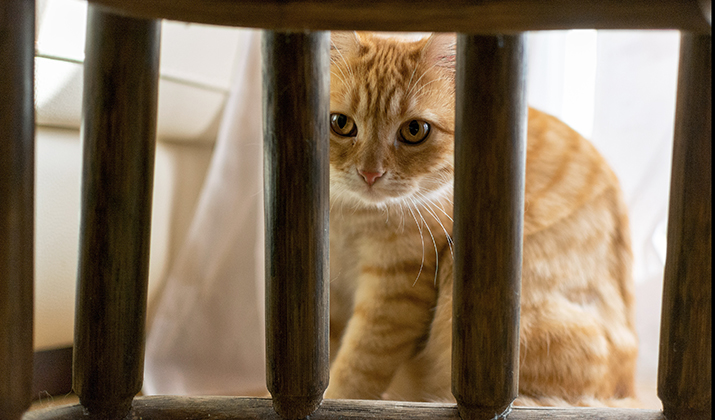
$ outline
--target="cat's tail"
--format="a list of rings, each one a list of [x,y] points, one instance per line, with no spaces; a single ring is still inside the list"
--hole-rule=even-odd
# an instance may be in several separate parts
[[[574,400],[566,400],[562,398],[554,397],[535,397],[520,395],[514,402],[513,406],[549,407],[600,407],[623,408],[642,408],[638,399],[633,397],[604,399],[600,399],[590,396],[584,396]]]

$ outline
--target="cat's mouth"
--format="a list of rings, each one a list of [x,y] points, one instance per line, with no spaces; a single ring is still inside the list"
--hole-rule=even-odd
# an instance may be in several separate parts
[[[368,207],[380,208],[392,204],[404,202],[405,196],[410,196],[413,192],[402,182],[395,182],[391,174],[387,172],[373,182],[372,185],[368,184],[356,170],[354,173],[344,172],[339,175],[335,173],[331,173],[331,201],[335,202],[354,205],[361,207]]]

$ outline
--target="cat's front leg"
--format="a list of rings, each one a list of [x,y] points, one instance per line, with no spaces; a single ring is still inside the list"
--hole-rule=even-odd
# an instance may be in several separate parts
[[[436,292],[432,281],[427,281],[423,275],[417,282],[411,269],[398,268],[394,267],[382,268],[372,266],[363,267],[359,286],[356,292],[354,310],[344,333],[339,351],[331,366],[329,386],[325,394],[325,398],[370,399],[379,399],[390,383],[398,367],[406,360],[414,354],[416,345],[420,338],[427,334],[436,297]]]

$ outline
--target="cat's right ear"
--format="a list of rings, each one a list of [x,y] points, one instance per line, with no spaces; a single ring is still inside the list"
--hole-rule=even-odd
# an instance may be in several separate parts
[[[424,55],[427,61],[435,65],[446,69],[454,73],[456,69],[456,33],[434,33],[429,37],[425,48]]]
[[[361,42],[361,36],[358,32],[352,31],[331,31],[331,55],[337,51],[343,55],[351,55],[359,49]]]

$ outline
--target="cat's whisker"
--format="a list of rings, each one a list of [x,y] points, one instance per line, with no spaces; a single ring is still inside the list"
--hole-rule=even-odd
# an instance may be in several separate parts
[[[254,198],[258,196],[263,193],[263,189],[261,188],[259,188],[258,191],[257,191],[251,195],[249,196],[252,198]]]
[[[405,224],[404,221],[405,218],[404,217],[405,213],[404,208],[402,204],[402,201],[398,201],[398,203],[400,207],[401,220],[400,227],[399,229],[400,233],[404,233]]]
[[[353,202],[351,203],[352,207],[352,215],[356,214],[357,210],[358,210],[359,206],[357,202]]]
[[[446,193],[442,193],[438,199],[434,199],[427,197],[423,192],[417,192],[418,195],[426,202],[430,204],[439,211],[443,214],[453,223],[454,221],[451,215],[447,213],[443,206],[442,200],[447,200],[450,196]]]
[[[435,208],[437,209],[447,217],[452,223],[454,222],[453,217],[444,210],[443,206],[436,204],[438,203],[433,203]]]
[[[341,198],[344,193],[344,189],[339,184],[331,182],[329,187],[330,203],[330,210],[331,212],[336,202],[340,201],[342,202]],[[331,178],[336,176],[331,174]]]
[[[406,90],[409,92],[412,84],[413,79],[419,65],[415,65],[415,66],[408,82]],[[422,47],[420,50],[419,55],[421,56],[425,49],[430,43],[431,42],[426,42]]]
[[[343,198],[348,194],[348,190],[343,186],[339,189],[335,188],[331,188],[331,193],[330,191],[331,196],[335,193],[336,202],[339,201],[340,205],[340,209],[339,213],[342,219],[345,213],[345,209],[346,205],[349,207],[353,207],[355,204],[350,201]]]
[[[413,78],[417,70],[417,66],[414,67],[416,68],[414,68],[409,81],[406,89],[409,95],[409,93],[410,89],[411,91],[411,86]],[[404,95],[407,96],[407,95],[408,94]]]
[[[434,64],[423,72],[421,76],[417,79],[414,84],[409,90],[405,96],[409,96],[411,92],[419,83],[424,76],[431,70],[436,67],[437,67],[438,63],[436,63]]]
[[[402,203],[400,203],[401,210],[402,214],[401,221],[402,222],[401,225],[402,225],[401,232],[404,233],[406,225],[405,221],[406,217],[406,213],[402,205]]]
[[[406,94],[404,95],[407,97],[409,97],[412,91],[422,78],[428,72],[426,71],[425,71],[412,86],[408,89]]]
[[[342,68],[343,67],[338,64],[340,63],[334,63],[334,66],[331,66],[337,69],[341,74],[342,76],[341,81],[344,83],[346,83],[347,78]],[[336,76],[338,75],[331,70],[331,74],[335,74]]]
[[[345,67],[348,71],[350,75],[354,78],[354,75],[351,68],[348,63],[344,56],[340,50],[331,39],[331,43],[339,55],[345,65]],[[335,66],[339,68],[338,64]]]
[[[343,199],[347,194],[346,190],[344,189],[340,189],[340,190],[336,192],[336,197],[338,202],[339,200],[340,204],[340,212],[342,215],[347,200]]]
[[[345,76],[346,75],[342,74],[342,77],[335,72],[333,71],[331,71],[331,75],[336,77],[336,78],[340,79],[341,82],[346,83],[345,80]],[[335,66],[338,70],[342,73],[342,71],[339,67]]]
[[[329,283],[331,283],[340,278],[340,276],[342,272],[343,271],[339,271],[335,277],[331,277],[329,280]]]
[[[422,95],[417,95],[428,86],[431,84],[441,81],[450,81],[450,79],[446,77],[440,77],[427,83],[421,86],[418,90],[414,92],[414,95],[415,99],[420,99]]]
[[[332,213],[335,202],[338,201],[339,196],[339,192],[334,190],[330,192],[330,197],[331,197],[330,201],[329,212]]]
[[[428,224],[422,215],[419,209],[419,205],[411,198],[409,198],[413,203],[417,212],[425,226],[432,240],[435,252],[435,269],[434,284],[436,287],[439,265],[439,255],[438,250],[434,236]]]
[[[446,195],[443,198],[444,200],[448,202],[452,205],[454,205],[454,203],[451,197],[450,197]]]
[[[422,247],[422,258],[420,268],[416,278],[412,286],[415,286],[420,276],[424,266],[425,258],[425,251],[424,238],[422,228],[420,224],[419,224],[415,215],[408,203],[404,203],[409,205],[406,205],[411,214],[418,228],[420,236]]]
[[[445,235],[452,259],[454,258],[453,247],[453,243],[452,239],[444,225],[437,215],[430,207],[434,205],[433,201],[424,196],[421,192],[416,193],[423,198],[424,203],[428,205],[423,207],[435,220],[439,224],[443,231]],[[445,215],[449,216],[445,212]]]

